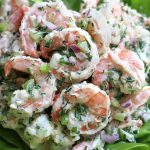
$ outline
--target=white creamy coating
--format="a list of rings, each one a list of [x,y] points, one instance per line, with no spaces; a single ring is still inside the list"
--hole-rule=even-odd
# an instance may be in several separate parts
[[[35,78],[36,84],[40,84],[40,89],[32,89],[33,91],[33,103],[29,105],[26,106],[28,107],[23,107],[28,101],[29,100],[31,99],[31,95],[28,94],[26,90],[17,90],[13,92],[13,96],[11,98],[11,102],[10,107],[16,111],[18,110],[24,112],[28,114],[28,116],[32,116],[33,112],[41,112],[46,108],[53,104],[53,100],[56,89],[56,78],[52,75],[47,79],[45,78],[42,82],[38,83],[37,81],[42,79],[40,79],[40,75],[36,74],[33,73],[31,69],[31,75]],[[30,61],[36,61],[40,63],[40,64],[44,63],[40,60],[42,59],[35,59],[30,57],[22,56],[16,56],[11,59],[12,61],[18,59],[26,59]],[[40,104],[42,104],[42,107],[35,107],[34,104],[37,101],[35,100],[39,100],[40,98]],[[20,64],[21,66],[27,64]],[[37,78],[38,76],[38,80]]]
[[[35,13],[33,12],[36,12],[38,8],[43,8],[55,6],[57,8],[58,6],[58,8],[61,12],[61,14],[67,17],[67,16],[70,17],[70,20],[71,18],[74,23],[75,21],[72,14],[71,15],[71,11],[69,11],[63,3],[62,1],[58,0],[56,2],[52,2],[52,1],[47,2],[35,3],[25,15],[22,21],[20,29],[20,32],[24,32],[22,31],[28,27],[28,21],[27,23],[28,18],[33,17],[31,16]],[[39,18],[39,23],[42,22],[42,18]],[[43,11],[43,15],[45,13],[47,13]],[[47,22],[45,19],[44,22]]]
[[[2,52],[3,53],[11,53],[9,54],[13,53],[18,52],[21,50],[21,43],[19,39],[19,38],[16,37],[16,35],[12,35],[14,34],[8,31],[4,31],[6,32],[2,32],[0,36],[0,43],[4,43],[2,44],[0,44],[0,49]]]
[[[144,67],[144,63],[140,59],[136,53],[135,52],[135,56],[134,57],[138,58],[135,60],[138,60],[142,67],[142,68],[140,71],[139,68],[137,73],[137,69],[133,68],[129,63],[121,60],[118,55],[121,50],[122,49],[116,49],[115,52],[110,51],[109,54],[110,54],[113,61],[115,63],[119,66],[122,67],[123,70],[132,76],[137,80],[140,87],[142,87],[142,86],[145,82],[145,78]]]
[[[0,11],[0,16],[4,17],[8,17],[7,14],[8,16],[8,12],[10,12],[10,0],[2,0],[2,5]]]
[[[138,39],[136,40],[140,40],[140,38],[143,43],[145,45],[137,51],[138,54],[143,61],[144,62],[150,65],[150,32],[142,27],[143,26],[135,26],[133,30],[134,30],[134,34],[135,33],[133,38]]]
[[[110,102],[109,98],[105,92],[101,90],[96,86],[90,83],[84,82],[83,83],[77,84],[72,85],[70,90],[68,93],[72,96],[76,97],[75,99],[77,100],[73,101],[75,100],[70,100],[70,103],[66,105],[65,105],[64,109],[67,110],[69,110],[69,115],[68,113],[69,118],[67,126],[67,127],[71,132],[71,130],[74,126],[78,128],[80,130],[80,134],[87,135],[91,135],[96,133],[102,129],[107,125],[109,116],[110,114]],[[106,103],[107,105],[105,109],[107,109],[107,113],[105,119],[105,121],[100,121],[98,118],[96,122],[96,116],[90,112],[90,108],[85,117],[82,117],[82,119],[84,120],[80,121],[75,117],[74,106],[77,104],[84,104],[89,101],[90,97],[88,97],[83,93],[82,95],[82,91],[79,96],[76,91],[81,90],[81,91],[83,90],[87,88],[87,89],[91,89],[92,91],[93,96],[100,92],[101,93],[106,96]],[[64,96],[63,96],[68,89],[61,91],[61,94],[54,104],[53,107],[53,111],[55,111],[62,107],[62,106],[64,102]],[[84,124],[85,126],[85,123],[89,123],[90,122],[94,122],[100,125],[95,129],[89,129],[85,131],[82,131],[81,129]]]
[[[57,67],[57,72],[62,73],[63,73],[67,82],[69,82],[70,77],[73,83],[74,82],[79,82],[89,78],[92,74],[94,70],[96,65],[98,64],[99,58],[98,51],[96,46],[92,41],[90,35],[85,31],[79,28],[69,28],[65,29],[59,32],[58,31],[54,31],[46,36],[45,39],[51,39],[56,36],[63,38],[65,37],[63,36],[67,34],[67,33],[76,31],[80,33],[80,35],[84,36],[84,37],[90,46],[90,51],[91,57],[92,55],[91,61],[88,62],[88,65],[85,70],[79,71],[80,73],[71,71],[70,73],[66,72],[60,68],[58,68]],[[57,63],[58,57],[60,57],[60,55],[53,55],[51,60],[50,62],[52,69],[54,65],[55,70],[56,68],[56,66],[59,66],[55,63]]]
[[[54,128],[52,123],[49,120],[47,115],[42,114],[39,116],[34,120],[33,121],[32,123],[28,125],[24,132],[24,136],[25,138],[28,142],[31,148],[36,148],[37,146],[45,141],[52,135],[53,131]]]
[[[106,47],[104,46],[109,47],[111,40],[111,29],[109,25],[108,26],[107,21],[105,17],[101,12],[96,10],[97,9],[92,8],[94,9],[89,9],[82,12],[84,14],[88,13],[86,14],[89,16],[85,16],[89,18],[86,20],[88,20],[94,24],[87,28],[88,31],[96,42],[98,46],[98,48],[101,48],[101,45],[104,49]]]

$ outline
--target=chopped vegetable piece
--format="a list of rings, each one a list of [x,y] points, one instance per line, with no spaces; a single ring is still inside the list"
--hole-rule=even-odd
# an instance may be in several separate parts
[[[0,32],[6,31],[8,28],[8,24],[6,22],[2,22],[1,24],[0,22]]]
[[[88,43],[85,41],[81,42],[80,41],[77,45],[81,50],[82,51],[86,53],[88,53],[90,51],[89,48]]]
[[[114,117],[114,119],[119,121],[122,122],[124,121],[125,117],[126,116],[122,113],[117,113]]]
[[[40,69],[41,72],[44,73],[48,73],[50,69],[50,66],[48,64],[44,63],[45,64],[41,64]]]

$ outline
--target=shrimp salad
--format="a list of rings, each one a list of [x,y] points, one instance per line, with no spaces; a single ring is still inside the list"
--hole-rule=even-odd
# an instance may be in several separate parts
[[[0,15],[0,124],[5,128],[15,130],[29,147],[36,150],[42,145],[46,143],[51,143],[51,150],[104,150],[108,144],[124,141],[131,143],[136,143],[136,135],[144,124],[150,120],[150,29],[150,19],[132,9],[118,0],[105,0],[102,4],[97,0],[84,0],[79,13],[71,10],[60,0],[38,1],[33,3],[27,0],[6,0],[1,2]]]

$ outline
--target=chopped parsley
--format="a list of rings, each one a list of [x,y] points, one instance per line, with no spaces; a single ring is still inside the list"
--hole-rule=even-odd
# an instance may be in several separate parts
[[[53,41],[51,40],[53,39],[49,39],[47,42],[46,40],[45,47],[49,48],[51,45]]]
[[[87,106],[79,104],[75,106],[75,117],[79,120],[81,121],[82,120],[82,116],[86,116],[88,110]]]
[[[60,116],[61,114],[61,124],[63,125],[67,125],[69,120],[68,114],[63,110],[62,109]]]

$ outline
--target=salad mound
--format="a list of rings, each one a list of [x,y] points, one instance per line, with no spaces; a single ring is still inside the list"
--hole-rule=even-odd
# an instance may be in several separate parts
[[[0,149],[5,150],[83,150],[142,150],[149,150],[150,124],[150,19],[132,8],[119,0],[104,0],[103,2],[98,0],[83,0],[82,2],[59,0],[2,0],[0,3]]]

